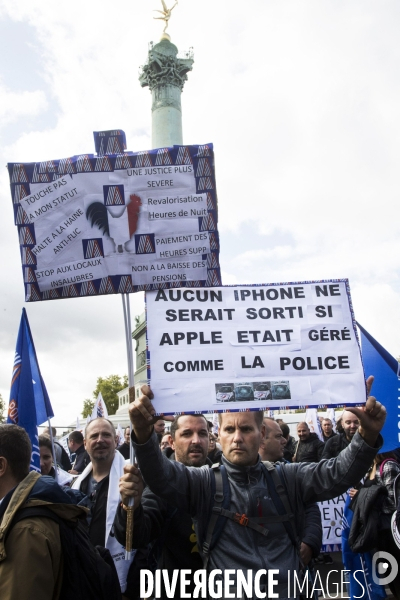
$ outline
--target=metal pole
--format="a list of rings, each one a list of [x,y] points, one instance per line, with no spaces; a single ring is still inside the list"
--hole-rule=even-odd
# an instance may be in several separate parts
[[[126,342],[128,366],[128,381],[129,389],[134,386],[133,354],[131,322],[129,295],[127,294],[122,294],[122,299],[124,318]],[[132,539],[134,504],[134,499],[130,497],[128,505],[127,518],[125,560],[130,560],[132,555]],[[130,438],[130,464],[134,465],[135,459],[135,455],[131,440]],[[130,422],[130,433],[132,433],[132,425]]]

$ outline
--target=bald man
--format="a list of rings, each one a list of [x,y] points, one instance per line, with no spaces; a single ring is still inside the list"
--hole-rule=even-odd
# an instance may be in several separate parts
[[[297,433],[299,438],[293,459],[293,462],[299,463],[302,462],[310,463],[319,462],[324,448],[324,443],[319,438],[316,433],[310,431],[308,424],[305,422],[300,422],[297,426]]]
[[[337,457],[340,453],[343,450],[350,444],[355,434],[358,430],[360,423],[358,417],[350,411],[345,410],[342,415],[342,420],[343,432],[330,438],[326,443],[322,455],[322,459],[328,459]]]

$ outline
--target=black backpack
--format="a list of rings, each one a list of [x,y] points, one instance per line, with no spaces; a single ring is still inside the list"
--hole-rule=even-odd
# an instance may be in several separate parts
[[[43,506],[19,509],[12,522],[9,532],[15,524],[23,519],[39,516],[51,519],[59,525],[60,539],[63,556],[63,578],[59,600],[121,600],[121,593],[119,581],[116,569],[110,553],[107,549],[99,546],[94,547],[90,541],[85,525],[81,521],[75,522],[66,521],[58,516],[50,509]]]

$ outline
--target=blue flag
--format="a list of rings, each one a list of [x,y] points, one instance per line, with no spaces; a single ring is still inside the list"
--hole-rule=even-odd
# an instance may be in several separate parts
[[[17,341],[10,393],[10,398],[7,422],[19,425],[27,431],[32,444],[32,450],[31,469],[40,472],[40,455],[39,451],[37,426],[42,424],[54,415],[45,385],[40,372],[26,311],[23,309]]]
[[[381,433],[384,439],[384,443],[381,452],[385,452],[396,449],[400,446],[400,434],[398,414],[399,398],[399,362],[383,348],[361,325],[357,323],[361,333],[362,358],[366,377],[373,374],[375,378],[372,390],[372,395],[385,405],[388,415],[383,429]]]

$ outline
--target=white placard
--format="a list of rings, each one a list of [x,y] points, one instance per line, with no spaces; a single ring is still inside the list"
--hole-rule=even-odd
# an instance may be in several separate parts
[[[328,501],[320,502],[318,504],[321,514],[322,527],[323,531],[323,545],[341,545],[342,523],[344,509],[346,497],[342,495]]]
[[[86,155],[38,163],[14,163],[8,165],[13,199],[15,223],[18,227],[25,287],[27,301],[115,293],[128,293],[169,287],[176,284],[197,287],[220,284],[219,247],[217,202],[212,144],[200,146],[186,146],[117,155],[98,156]]]
[[[346,404],[361,404],[365,402],[365,383],[359,347],[356,336],[347,279],[322,282],[223,287],[217,288],[160,290],[146,294],[148,347],[151,370],[150,380],[155,394],[154,404],[157,412],[168,414],[182,412],[211,412],[254,409],[261,410],[304,407],[342,406]]]

